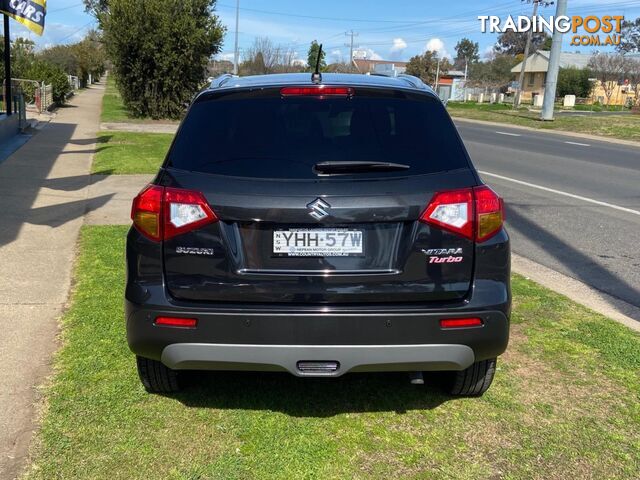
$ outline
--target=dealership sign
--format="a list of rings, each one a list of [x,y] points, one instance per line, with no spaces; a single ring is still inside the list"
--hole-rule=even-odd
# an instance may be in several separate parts
[[[38,35],[42,35],[44,28],[46,12],[46,0],[0,0],[0,12],[5,14],[22,24]]]

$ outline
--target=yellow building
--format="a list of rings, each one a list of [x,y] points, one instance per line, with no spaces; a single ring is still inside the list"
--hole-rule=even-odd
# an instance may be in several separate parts
[[[531,102],[534,95],[544,95],[547,72],[549,64],[549,51],[539,50],[529,56],[526,64],[525,75],[522,89],[522,102]],[[591,53],[574,53],[562,52],[560,59],[560,68],[573,68],[582,69],[587,68],[592,55]],[[633,90],[627,85],[617,85],[613,91],[609,103],[612,105],[623,105],[634,98]],[[599,102],[603,104],[607,104],[607,97],[599,81],[596,81],[590,98],[585,99],[585,103]],[[514,80],[518,81],[522,65],[522,61],[512,68],[511,72],[514,74]]]

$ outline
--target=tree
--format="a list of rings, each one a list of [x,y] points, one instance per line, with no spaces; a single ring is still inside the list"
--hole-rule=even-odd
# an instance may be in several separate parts
[[[84,0],[85,8],[87,12],[91,13],[95,16],[100,20],[101,14],[108,12],[108,5],[110,0]]]
[[[98,78],[104,73],[105,69],[106,55],[103,48],[102,39],[96,31],[91,30],[82,41],[71,46],[72,51],[77,63],[75,72],[69,71],[70,74],[74,74],[79,77],[81,86],[86,86],[91,75],[94,78]]]
[[[621,34],[621,39],[620,44],[616,46],[616,50],[620,53],[625,53],[640,52],[640,17],[633,20],[626,20],[622,22]]]
[[[455,68],[460,69],[464,69],[466,64],[471,64],[476,63],[480,60],[479,51],[479,45],[477,42],[473,42],[467,38],[463,38],[455,45],[456,55],[454,63]]]
[[[346,62],[342,61],[328,64],[325,70],[326,72],[337,73],[354,73],[354,67],[350,64]]]
[[[484,62],[478,62],[470,66],[468,84],[471,86],[496,89],[505,87],[511,81],[513,76],[511,70],[518,61],[515,57],[507,55],[497,55],[493,58]]]
[[[301,71],[300,67],[294,64],[295,56],[295,51],[276,45],[267,37],[257,37],[251,47],[246,50],[244,55],[244,59],[240,66],[239,70],[241,75],[252,75],[278,73],[282,73],[296,71]]]
[[[39,55],[40,59],[48,63],[56,65],[71,75],[77,75],[79,67],[78,59],[76,56],[74,48],[72,45],[55,45],[41,51]]]
[[[73,75],[78,77],[82,86],[86,85],[90,74],[94,78],[98,78],[105,72],[106,56],[100,35],[95,31],[91,30],[82,41],[69,45],[57,45],[43,50],[36,56],[41,60],[56,65],[69,75]]]
[[[498,54],[511,55],[520,55],[524,54],[528,33],[524,32],[520,32],[506,31],[499,36],[497,43],[494,47],[494,51]],[[541,32],[532,34],[530,53],[532,53],[542,48],[551,37],[545,32]]]
[[[35,51],[35,43],[29,39],[19,37],[12,42],[11,49],[12,77],[34,80],[40,83],[52,84],[54,101],[58,103],[63,103],[70,89],[66,73],[61,68],[41,60]],[[22,92],[28,101],[33,101],[35,93],[35,86],[29,82],[21,84]]]
[[[44,61],[40,59],[35,59],[22,74],[26,78],[52,85],[52,93],[54,102],[61,104],[65,101],[67,96],[71,90],[67,74],[63,69],[56,65]]]
[[[590,60],[588,66],[591,70],[593,75],[600,83],[607,99],[607,105],[609,105],[613,92],[624,75],[625,69],[625,59],[623,55],[609,55],[601,53],[595,53]]]
[[[223,74],[229,73],[233,73],[234,66],[233,62],[224,59],[218,60],[214,59],[209,62],[207,69],[209,77],[217,77]]]
[[[634,102],[636,106],[640,107],[640,60],[631,59],[627,61],[626,72],[626,76],[629,81],[629,88],[635,95]]]
[[[568,68],[561,68],[559,72],[557,83],[557,90],[556,95],[561,98],[567,95],[575,95],[581,98],[585,98],[590,96],[593,85],[589,80],[592,76],[592,72],[588,69],[578,69],[574,67]]]
[[[111,61],[119,90],[126,108],[135,116],[149,116],[153,118],[178,118],[183,114],[185,105],[204,82],[209,57],[219,52],[225,30],[214,13],[215,0],[146,0],[142,1],[120,0],[85,0],[87,7],[96,14],[103,32],[103,37],[107,53]]]
[[[308,51],[308,55],[307,66],[310,71],[314,71],[317,61],[318,53],[320,46],[316,40],[313,40],[310,46]],[[324,71],[327,65],[325,59],[326,53],[323,49],[320,56],[320,71]]]
[[[24,78],[24,74],[35,59],[35,44],[32,40],[20,37],[12,41],[11,51],[12,77],[17,78]]]
[[[417,55],[411,58],[410,59],[406,67],[406,73],[418,77],[427,84],[435,84],[438,63],[437,52],[433,51],[427,51],[421,55]],[[440,62],[440,75],[447,73],[451,66],[447,59],[442,59]]]

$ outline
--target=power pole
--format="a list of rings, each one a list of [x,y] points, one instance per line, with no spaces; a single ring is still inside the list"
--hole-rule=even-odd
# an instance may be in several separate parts
[[[350,49],[349,62],[350,67],[353,63],[353,57],[354,41],[354,37],[358,37],[356,36],[360,35],[352,30],[348,32],[345,32],[345,36],[346,36],[350,37],[350,41],[349,44],[345,44],[346,47],[347,45]]]
[[[239,8],[240,0],[236,0],[236,10],[235,31],[235,35],[234,58],[234,68],[233,72],[235,76],[238,74],[239,53],[238,46],[238,40],[239,18]]]
[[[524,56],[520,73],[519,78],[519,83],[515,99],[514,100],[514,109],[519,107],[522,94],[524,79],[525,75],[526,65],[529,54],[533,31],[533,25],[527,35],[527,39],[525,47]],[[537,14],[538,6],[541,0],[533,0],[533,4],[532,21],[535,21]]]
[[[463,102],[466,102],[466,100],[467,94],[466,96],[467,89],[468,69],[468,57],[465,57],[465,61],[464,80],[463,99]]]
[[[557,81],[558,76],[563,34],[556,29],[553,34],[552,43],[552,47],[550,55],[544,94],[543,107],[541,115],[541,119],[547,121],[553,120]],[[567,0],[558,0],[556,14],[556,18],[562,15],[566,15],[567,7]]]
[[[437,63],[437,69],[435,83],[435,91],[437,95],[438,93],[439,80],[440,72],[440,64],[441,60],[442,59],[438,58]]]

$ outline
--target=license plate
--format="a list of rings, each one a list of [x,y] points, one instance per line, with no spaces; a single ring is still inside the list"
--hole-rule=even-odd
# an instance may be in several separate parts
[[[289,229],[273,231],[273,252],[274,256],[307,257],[326,257],[359,256],[364,255],[363,240],[363,231],[352,229]]]

